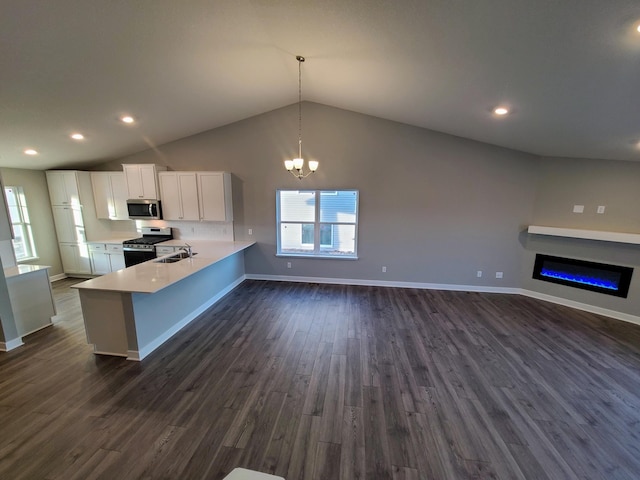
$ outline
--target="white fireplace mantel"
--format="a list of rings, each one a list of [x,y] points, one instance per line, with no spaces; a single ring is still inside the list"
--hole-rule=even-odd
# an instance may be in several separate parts
[[[534,225],[530,225],[527,233],[554,236],[594,240],[612,242],[640,245],[640,234],[634,233],[629,233],[589,230],[558,227],[541,226]]]

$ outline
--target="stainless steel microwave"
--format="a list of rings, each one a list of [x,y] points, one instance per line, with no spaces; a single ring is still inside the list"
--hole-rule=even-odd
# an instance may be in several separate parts
[[[147,199],[131,199],[127,201],[127,205],[128,215],[130,219],[145,219],[149,220],[158,219],[162,219],[162,214],[160,202],[159,200]]]

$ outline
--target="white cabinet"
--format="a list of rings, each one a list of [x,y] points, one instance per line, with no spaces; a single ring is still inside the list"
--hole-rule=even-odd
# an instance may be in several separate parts
[[[50,198],[52,205],[62,205],[77,206],[81,205],[78,184],[77,171],[47,171],[46,175]]]
[[[120,270],[126,268],[123,249],[122,244],[106,244],[107,252],[110,257],[111,271],[115,271]]]
[[[63,268],[65,274],[72,274],[91,275],[91,267],[88,248],[86,241],[87,232],[92,231],[94,235],[100,235],[102,227],[94,214],[95,210],[90,173],[82,171],[65,171],[55,170],[46,172],[48,187],[57,237]]]
[[[91,263],[91,270],[94,275],[101,275],[113,272],[125,268],[124,254],[122,248],[122,244],[114,244],[93,243],[89,244],[89,248]]]
[[[205,221],[212,221],[229,222],[233,221],[232,197],[231,184],[231,177],[229,173],[217,172],[197,172],[198,189],[200,213],[200,220]]]
[[[74,274],[81,274],[86,275],[91,274],[91,266],[88,248],[87,244],[59,243],[59,249],[63,266],[64,272]]]
[[[158,175],[161,195],[163,214],[163,219],[168,220],[189,220],[196,221],[200,219],[198,194],[196,176],[196,172],[160,172]]]
[[[111,272],[111,269],[109,255],[107,254],[105,244],[96,244],[90,243],[89,248],[91,264],[91,270],[94,275],[103,275]]]
[[[123,164],[123,169],[126,181],[127,195],[129,199],[159,199],[159,193],[157,176],[157,172],[166,170],[166,167],[162,167],[152,164]]]
[[[231,187],[231,178],[229,173],[219,172],[160,172],[159,179],[164,220],[192,220],[226,222],[231,222],[233,218]]]
[[[128,198],[127,186],[123,172],[91,172],[91,181],[93,189],[93,194],[95,203],[96,217],[100,219],[119,220],[129,220],[126,202]]]
[[[52,206],[53,217],[57,235],[58,242],[71,243],[83,243],[86,241],[82,211],[80,207],[61,206]]]

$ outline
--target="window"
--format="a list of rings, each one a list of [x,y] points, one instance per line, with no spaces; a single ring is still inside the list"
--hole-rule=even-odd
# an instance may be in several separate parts
[[[333,225],[329,224],[320,224],[320,247],[333,247]],[[302,230],[301,243],[304,245],[313,245],[314,241],[314,224],[302,224]]]
[[[357,228],[358,206],[358,190],[333,190],[329,191],[317,190],[277,190],[277,255],[283,255],[350,258],[357,258]]]
[[[27,208],[23,187],[5,186],[5,193],[14,236],[13,245],[17,261],[23,261],[33,259],[37,257],[33,237],[29,214]]]

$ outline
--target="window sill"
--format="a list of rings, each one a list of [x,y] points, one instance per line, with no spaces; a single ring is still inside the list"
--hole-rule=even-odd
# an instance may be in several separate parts
[[[274,256],[279,257],[297,258],[320,259],[345,260],[358,260],[358,256],[336,255],[325,255],[303,254],[281,253]]]
[[[29,257],[27,258],[17,259],[16,261],[18,264],[32,262],[32,261],[36,261],[40,259],[40,257]]]

